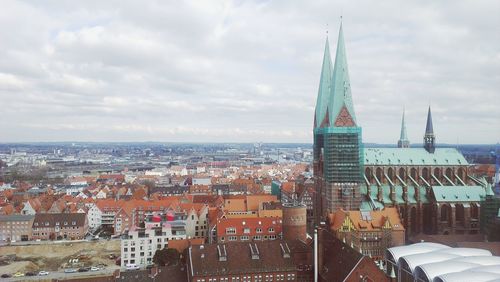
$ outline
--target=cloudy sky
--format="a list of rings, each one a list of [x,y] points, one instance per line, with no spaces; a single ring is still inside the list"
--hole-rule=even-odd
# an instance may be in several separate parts
[[[414,143],[422,142],[427,106],[432,105],[437,141],[451,143],[495,143],[500,141],[500,1],[356,1],[123,1],[8,1],[3,1],[0,16],[0,142],[39,141],[91,141],[312,142],[313,115],[325,40],[328,26],[332,55],[335,51],[340,15],[342,14],[353,97],[358,122],[363,128],[364,142],[394,143],[398,140],[402,108],[406,107],[409,138]]]

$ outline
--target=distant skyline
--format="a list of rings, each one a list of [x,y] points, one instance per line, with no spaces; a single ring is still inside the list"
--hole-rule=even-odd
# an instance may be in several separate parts
[[[428,105],[431,104],[437,143],[460,144],[496,144],[500,138],[500,1],[490,0],[468,1],[223,1],[44,1],[36,2],[2,1],[0,16],[0,101],[2,116],[0,120],[0,143],[54,141],[136,142],[141,141],[166,142],[223,142],[312,143],[313,118],[327,29],[332,54],[335,54],[338,29],[342,15],[352,94],[358,123],[363,129],[363,143],[396,144],[399,137],[402,111],[405,106],[408,136],[411,143],[422,143]]]

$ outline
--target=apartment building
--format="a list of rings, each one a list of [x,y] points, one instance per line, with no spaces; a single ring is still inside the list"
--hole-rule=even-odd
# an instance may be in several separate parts
[[[211,242],[225,243],[230,242],[238,242],[261,241],[280,239],[282,238],[282,219],[279,217],[271,217],[261,218],[257,217],[241,218],[223,218],[218,219],[214,226],[212,234]]]
[[[0,215],[0,242],[25,241],[31,240],[32,234],[32,226],[35,215]]]
[[[164,248],[168,248],[168,242],[172,240],[179,240],[187,238],[184,221],[162,221],[161,217],[157,216],[153,216],[146,221],[144,228],[133,227],[121,237],[121,265],[124,266],[127,264],[136,264],[140,266],[145,266],[153,263],[153,257],[156,251]]]

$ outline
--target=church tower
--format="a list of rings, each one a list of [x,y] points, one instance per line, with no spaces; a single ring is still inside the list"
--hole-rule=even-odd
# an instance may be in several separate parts
[[[361,137],[361,128],[357,124],[352,100],[342,25],[341,24],[338,37],[335,63],[332,67],[330,56],[328,38],[326,43],[314,118],[314,144],[313,148],[314,158],[313,164],[316,193],[315,194],[315,215],[317,223],[325,219],[326,215],[340,208],[347,210],[358,210],[361,202],[360,189],[363,167],[363,153]]]
[[[408,140],[406,127],[405,118],[405,111],[403,108],[403,111],[401,127],[400,137],[397,144],[398,148],[409,148],[410,146],[409,140]]]
[[[433,124],[432,122],[431,109],[429,105],[427,120],[425,133],[424,138],[424,149],[430,153],[434,153],[435,149],[435,137],[433,129]]]

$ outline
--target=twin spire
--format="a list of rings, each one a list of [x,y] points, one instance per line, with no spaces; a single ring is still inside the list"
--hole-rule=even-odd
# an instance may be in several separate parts
[[[335,62],[332,66],[330,54],[328,37],[326,41],[323,62],[315,112],[314,128],[337,127],[356,127],[356,119],[352,100],[345,47],[342,25],[342,23],[339,30]]]
[[[337,46],[334,66],[332,63],[330,53],[328,36],[326,40],[319,87],[315,111],[314,122],[314,129],[342,127],[357,127],[357,124],[352,99],[345,46],[343,32],[342,23],[340,24]],[[433,130],[431,111],[429,106],[424,141],[424,148],[430,153],[434,153],[435,147],[435,138]],[[405,112],[403,111],[400,138],[398,142],[398,147],[403,148],[409,148],[410,143],[408,139],[405,121]]]
[[[424,148],[430,153],[434,153],[435,149],[435,137],[433,129],[433,124],[432,120],[431,109],[429,105],[424,138]],[[403,112],[400,137],[398,141],[398,148],[409,148],[409,141],[407,135],[405,119],[405,111],[403,108]]]

